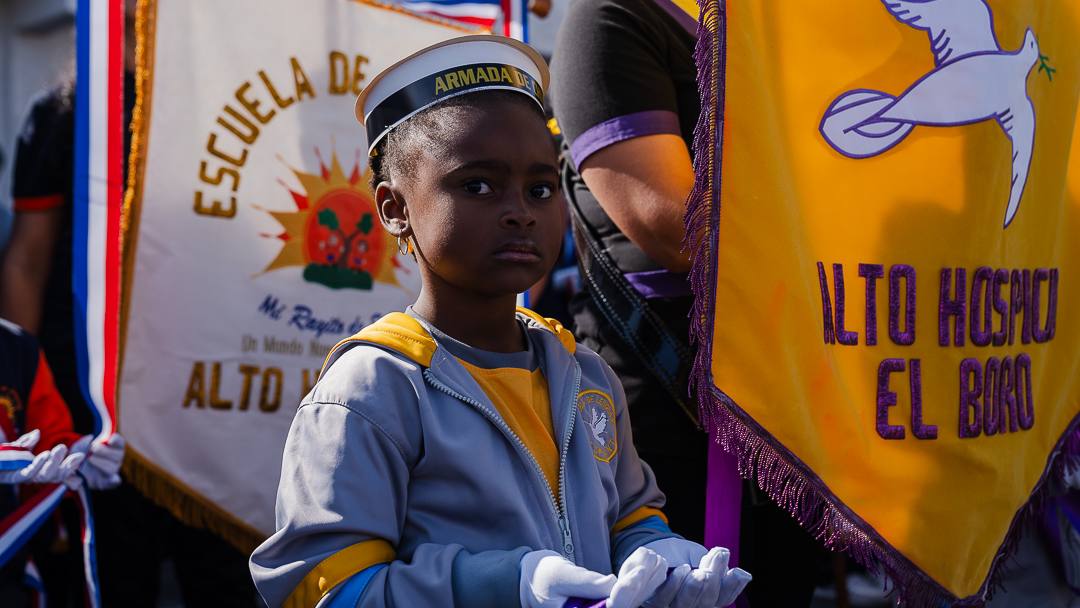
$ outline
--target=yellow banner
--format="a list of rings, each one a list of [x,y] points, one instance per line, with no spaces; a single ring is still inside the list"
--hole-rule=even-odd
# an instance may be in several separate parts
[[[821,512],[789,501],[789,508],[840,546],[851,546],[886,560],[893,575],[942,599],[982,596],[1024,506],[1045,481],[1052,454],[1068,433],[1076,433],[1080,394],[1080,138],[1075,135],[1080,74],[1080,4],[1067,0],[966,0],[783,2],[731,0],[706,6],[707,18],[717,17],[712,62],[702,67],[703,83],[715,88],[723,122],[711,118],[719,143],[698,141],[698,184],[690,214],[708,220],[710,242],[695,262],[702,275],[700,333],[709,357],[701,366],[709,388],[722,391],[732,425],[755,433],[727,432],[723,442],[746,457],[767,452],[786,475],[787,487],[768,487],[775,495],[791,489],[823,506],[833,530],[821,530]]]

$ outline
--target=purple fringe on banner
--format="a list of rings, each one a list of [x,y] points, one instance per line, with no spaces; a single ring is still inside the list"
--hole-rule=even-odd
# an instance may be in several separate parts
[[[978,593],[964,598],[957,598],[888,543],[871,526],[841,502],[805,463],[801,462],[712,383],[711,370],[714,298],[712,278],[716,276],[719,240],[722,139],[723,135],[724,81],[727,69],[725,0],[702,0],[695,53],[701,113],[693,135],[695,182],[688,201],[684,250],[694,252],[690,281],[695,297],[691,315],[691,342],[697,346],[690,382],[692,392],[698,395],[701,422],[725,451],[737,455],[740,475],[754,480],[765,492],[829,549],[842,551],[874,573],[886,576],[892,582],[892,591],[902,605],[970,607],[982,606],[1000,586],[1001,567],[1015,552],[1024,523],[1035,518],[1046,495],[1049,479],[1061,478],[1066,462],[1080,464],[1080,415],[1075,417],[1051,454],[1029,501],[1017,512]]]

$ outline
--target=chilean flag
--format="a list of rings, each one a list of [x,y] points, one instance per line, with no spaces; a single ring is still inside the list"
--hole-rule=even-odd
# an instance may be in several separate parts
[[[501,4],[503,16],[503,35],[528,43],[529,42],[528,25],[528,0],[501,0]]]
[[[437,17],[488,30],[492,30],[500,16],[502,15],[503,35],[528,42],[527,16],[528,12],[528,0],[400,0],[399,5],[412,11]]]
[[[124,63],[124,0],[78,0],[76,16],[76,39],[75,164],[73,207],[73,284],[78,372],[84,397],[94,413],[95,434],[107,437],[115,431],[115,399],[117,380],[121,270],[120,228],[124,186]]]
[[[493,28],[501,10],[499,0],[424,0],[420,1],[402,0],[399,4],[405,8],[415,12],[434,16],[472,26],[489,30]]]
[[[94,434],[107,438],[115,432],[115,400],[118,359],[119,300],[121,279],[120,221],[123,201],[124,85],[124,0],[78,0],[76,16],[76,59],[75,142],[73,212],[73,291],[75,302],[76,353],[81,387],[94,416]],[[62,484],[44,487],[0,522],[0,565],[8,562],[44,522],[69,489]],[[93,517],[84,483],[76,492],[81,512],[86,605],[92,608],[100,606],[93,532]],[[11,450],[10,460],[19,461],[20,455]]]

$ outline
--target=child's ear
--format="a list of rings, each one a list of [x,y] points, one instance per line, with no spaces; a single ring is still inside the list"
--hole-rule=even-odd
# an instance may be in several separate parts
[[[412,234],[408,212],[403,194],[388,181],[382,181],[377,186],[375,192],[375,201],[381,223],[392,236],[407,238]]]

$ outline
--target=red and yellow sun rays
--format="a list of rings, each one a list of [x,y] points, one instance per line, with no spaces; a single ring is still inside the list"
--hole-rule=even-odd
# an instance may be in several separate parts
[[[267,211],[281,226],[283,231],[276,235],[263,235],[281,240],[282,248],[262,272],[292,266],[303,266],[305,280],[324,284],[332,288],[370,289],[373,282],[399,285],[395,272],[400,266],[395,258],[394,240],[380,226],[369,184],[370,171],[360,172],[359,156],[347,176],[334,152],[328,167],[316,149],[320,164],[319,174],[313,174],[290,168],[300,184],[302,193],[287,187],[296,207],[294,211]]]

